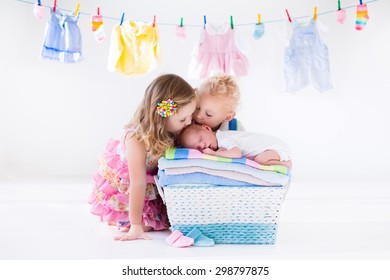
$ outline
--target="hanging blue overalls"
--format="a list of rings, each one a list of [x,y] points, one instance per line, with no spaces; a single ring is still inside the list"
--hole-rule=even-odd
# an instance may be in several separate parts
[[[307,25],[303,25],[292,19],[293,29],[289,45],[285,51],[285,69],[284,69],[286,89],[287,92],[294,92],[302,89],[311,84],[317,91],[322,92],[332,89],[329,63],[328,50],[327,46],[322,41],[319,35],[316,25],[315,21],[313,18]]]

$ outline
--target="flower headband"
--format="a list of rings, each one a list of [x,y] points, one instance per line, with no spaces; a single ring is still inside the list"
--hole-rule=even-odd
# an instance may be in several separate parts
[[[168,100],[163,100],[163,101],[157,104],[157,108],[156,109],[160,116],[164,118],[167,117],[174,115],[177,109],[177,104],[171,99],[166,99]]]

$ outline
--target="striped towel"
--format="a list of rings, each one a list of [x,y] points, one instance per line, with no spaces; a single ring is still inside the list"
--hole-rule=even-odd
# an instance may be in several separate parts
[[[269,166],[261,165],[254,161],[244,157],[240,158],[227,158],[215,156],[208,155],[201,152],[195,149],[181,148],[168,148],[165,153],[165,158],[169,160],[195,159],[203,159],[215,161],[220,162],[233,163],[237,163],[249,166],[260,170],[277,172],[285,175],[289,175],[289,170],[287,167],[280,165],[271,165]]]

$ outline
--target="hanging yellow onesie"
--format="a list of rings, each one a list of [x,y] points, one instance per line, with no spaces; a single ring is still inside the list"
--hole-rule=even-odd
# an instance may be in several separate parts
[[[112,72],[117,72],[128,75],[136,75],[145,74],[151,71],[158,65],[159,47],[159,37],[157,27],[151,23],[147,23],[130,21],[124,21],[121,26],[120,24],[115,25],[112,31],[108,60],[108,70]]]

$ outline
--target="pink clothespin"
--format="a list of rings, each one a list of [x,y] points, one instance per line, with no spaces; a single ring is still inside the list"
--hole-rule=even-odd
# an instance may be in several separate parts
[[[155,27],[156,23],[156,15],[154,15],[153,20],[153,27]]]
[[[287,9],[285,9],[289,22],[292,22],[291,18]]]

